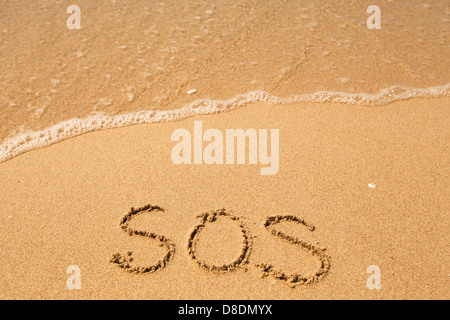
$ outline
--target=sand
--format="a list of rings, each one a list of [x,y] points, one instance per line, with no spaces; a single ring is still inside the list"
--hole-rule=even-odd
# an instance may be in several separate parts
[[[449,125],[449,97],[402,100],[383,106],[368,107],[326,103],[279,105],[258,103],[225,113],[190,118],[174,122],[136,126],[90,133],[26,153],[0,164],[0,265],[0,299],[96,299],[100,298],[179,299],[448,299],[449,263]],[[280,171],[276,175],[262,176],[259,165],[174,165],[171,158],[173,130],[183,128],[192,131],[194,121],[202,121],[205,129],[253,128],[280,129]],[[369,265],[378,265],[381,271],[381,290],[369,290],[366,285]],[[77,265],[81,271],[81,290],[69,290],[66,285],[69,265]],[[301,281],[277,279],[282,274],[301,274],[311,283],[305,284]],[[129,272],[134,266],[150,266],[133,273]],[[292,216],[279,222],[270,216]],[[126,231],[139,233],[131,237]],[[260,267],[265,266],[265,277]]]
[[[0,299],[449,299],[449,154],[450,50],[448,34],[450,18],[448,1],[377,1],[381,14],[381,29],[367,28],[368,8],[373,2],[349,0],[344,4],[333,1],[202,0],[128,1],[0,0]],[[225,147],[227,129],[258,129],[258,155],[248,149],[245,164],[228,164],[228,146],[224,152],[225,164],[207,164],[214,156],[199,158],[203,151],[193,130],[201,125],[203,132],[221,133]],[[263,164],[261,137],[263,133],[278,142],[279,161]],[[173,150],[178,143],[173,139],[187,133],[194,140],[188,157],[181,160]],[[68,6],[79,5],[81,29],[67,28]]]

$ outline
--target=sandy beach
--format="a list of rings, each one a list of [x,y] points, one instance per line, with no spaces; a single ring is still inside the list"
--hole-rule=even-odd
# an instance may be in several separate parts
[[[0,262],[2,269],[0,280],[0,299],[96,299],[100,298],[179,299],[448,299],[449,228],[449,97],[402,100],[385,106],[368,107],[326,103],[281,105],[258,103],[225,113],[195,117],[167,123],[143,125],[93,132],[23,154],[0,164]],[[170,141],[173,131],[182,127],[192,132],[195,121],[202,121],[204,129],[256,128],[279,128],[279,172],[274,175],[260,175],[260,165],[239,165],[173,164],[170,153],[177,142]],[[325,256],[329,264],[320,278],[307,285],[276,278],[277,271],[262,273],[261,265],[269,265],[284,273],[312,277],[320,268]],[[81,290],[68,290],[66,269],[71,265],[77,265],[81,272]],[[369,265],[378,265],[381,271],[381,290],[368,290],[367,285]],[[271,234],[271,229],[315,247],[317,255],[303,246]],[[214,270],[199,266],[192,256],[208,266],[221,266],[239,260],[234,269]],[[294,216],[304,222],[287,220],[266,224],[270,216]],[[129,261],[119,265],[111,261],[118,252]],[[160,267],[132,273],[129,268],[139,266],[156,266]],[[146,205],[158,206],[145,209],[131,219],[123,218]],[[144,235],[128,235],[129,230],[140,230]],[[243,248],[250,249],[239,261]],[[187,249],[190,242],[195,242],[194,249]],[[196,226],[198,231],[194,241],[192,235]],[[170,250],[171,255],[161,264]]]
[[[0,299],[286,299],[448,299],[450,295],[450,215],[450,62],[450,9],[448,0],[369,1],[251,0],[167,0],[159,1],[137,0],[0,0]]]

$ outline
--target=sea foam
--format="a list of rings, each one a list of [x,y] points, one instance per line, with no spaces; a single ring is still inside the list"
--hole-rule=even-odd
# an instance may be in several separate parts
[[[0,146],[0,163],[28,151],[53,144],[66,139],[97,130],[117,128],[138,124],[175,121],[198,115],[212,114],[230,110],[257,102],[266,102],[278,104],[287,104],[303,102],[312,103],[321,103],[326,102],[359,105],[385,105],[396,101],[419,97],[450,96],[450,82],[449,84],[421,89],[408,87],[395,86],[381,90],[378,94],[350,93],[322,91],[310,94],[297,95],[285,98],[279,97],[264,91],[255,91],[240,95],[227,100],[219,100],[199,99],[178,109],[165,111],[141,111],[111,116],[101,113],[91,115],[81,119],[76,118],[61,122],[44,130],[27,132],[6,139]]]

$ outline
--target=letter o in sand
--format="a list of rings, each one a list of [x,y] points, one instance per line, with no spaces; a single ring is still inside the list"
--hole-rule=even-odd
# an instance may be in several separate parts
[[[211,271],[222,272],[233,271],[247,263],[251,252],[252,242],[251,234],[244,225],[239,217],[235,216],[223,209],[222,209],[200,214],[197,217],[202,219],[201,223],[195,227],[189,237],[188,244],[188,253],[192,259],[196,262],[198,266],[206,270]],[[206,225],[210,223],[214,223],[218,217],[226,217],[238,223],[243,239],[243,246],[237,259],[230,263],[218,266],[216,265],[208,264],[204,261],[199,260],[196,251],[196,244],[199,234]]]

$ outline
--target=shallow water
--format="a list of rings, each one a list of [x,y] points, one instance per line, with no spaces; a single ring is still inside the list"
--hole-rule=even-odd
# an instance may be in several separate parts
[[[90,131],[133,124],[175,120],[193,115],[218,112],[258,101],[266,101],[278,103],[326,101],[360,104],[384,104],[397,100],[423,96],[449,95],[450,49],[448,37],[450,22],[450,8],[447,1],[378,1],[381,11],[381,30],[369,30],[366,25],[368,2],[350,0],[342,4],[331,1],[312,2],[299,0],[285,1],[176,1],[152,2],[141,0],[127,1],[76,1],[81,10],[81,30],[69,30],[66,25],[68,3],[64,1],[0,0],[0,162],[24,152]]]

